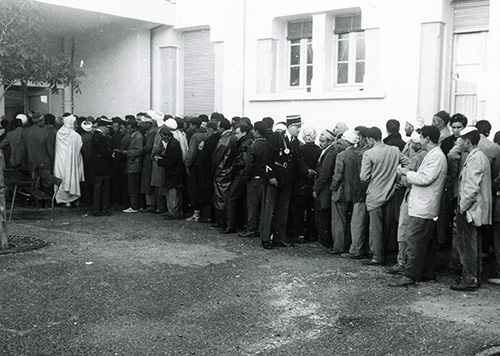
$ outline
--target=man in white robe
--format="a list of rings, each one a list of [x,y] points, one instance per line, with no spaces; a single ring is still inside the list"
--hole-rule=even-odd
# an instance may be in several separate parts
[[[63,180],[56,195],[56,203],[64,203],[70,207],[70,203],[76,200],[81,196],[80,183],[84,181],[84,169],[81,151],[82,145],[82,141],[81,137],[75,130],[76,116],[64,114],[63,118],[64,124],[58,131],[56,137],[54,175]]]

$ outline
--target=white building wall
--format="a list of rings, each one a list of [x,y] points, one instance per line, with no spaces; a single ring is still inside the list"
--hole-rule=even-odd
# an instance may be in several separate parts
[[[150,34],[149,30],[134,28],[123,28],[116,25],[93,32],[85,34],[74,38],[74,59],[77,64],[83,60],[86,77],[81,78],[81,85],[82,95],[74,94],[74,112],[78,115],[89,115],[96,116],[105,115],[109,117],[118,116],[123,117],[128,114],[135,114],[150,108]]]

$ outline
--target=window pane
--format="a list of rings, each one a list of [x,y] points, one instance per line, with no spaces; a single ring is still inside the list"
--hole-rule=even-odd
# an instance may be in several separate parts
[[[313,62],[313,51],[312,44],[308,44],[307,49],[307,64],[312,64]]]
[[[300,45],[292,45],[290,51],[291,49],[291,53],[290,64],[292,65],[296,65],[300,64]]]
[[[348,81],[348,64],[346,63],[340,63],[339,65],[338,63],[337,82],[339,84],[346,84]]]
[[[349,55],[349,41],[338,41],[338,53],[337,55],[338,61],[348,61]]]
[[[356,59],[359,60],[364,60],[365,58],[365,42],[364,38],[359,38],[358,36],[356,43]]]
[[[299,80],[300,76],[300,67],[294,67],[290,68],[290,86],[299,86],[300,82]]]
[[[311,85],[311,83],[313,75],[313,66],[308,66],[307,69],[307,74],[306,85],[309,86]]]
[[[362,83],[364,82],[365,64],[364,62],[359,62],[357,63],[356,64],[356,73],[355,82],[358,83]]]

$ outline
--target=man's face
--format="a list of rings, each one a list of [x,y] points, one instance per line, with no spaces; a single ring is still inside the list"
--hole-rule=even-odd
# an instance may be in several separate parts
[[[461,137],[460,136],[457,140],[456,144],[458,144],[462,152],[469,152],[470,142],[468,139],[465,139]]]
[[[414,129],[413,125],[407,122],[406,121],[405,128],[405,133],[407,137],[410,137],[414,130]]]
[[[239,127],[235,129],[235,136],[236,136],[238,140],[242,138],[246,135],[246,132],[242,132],[240,128]]]
[[[460,133],[464,128],[463,124],[460,122],[453,122],[451,125],[451,129],[454,136],[457,138],[460,136]]]
[[[118,123],[113,123],[112,125],[112,129],[114,133],[118,133],[120,130],[120,124]]]
[[[417,152],[421,150],[423,146],[422,146],[421,142],[416,142],[412,141],[411,143],[411,147],[413,150],[413,151]],[[419,138],[422,139],[422,138],[423,137]]]
[[[424,138],[420,133],[420,142],[417,144],[419,144],[421,148],[425,149],[427,148],[427,144],[429,140],[429,138]],[[413,142],[412,144],[412,148],[416,151],[419,151],[414,148],[413,147]]]
[[[297,137],[300,132],[301,128],[300,125],[290,125],[288,128],[288,133],[293,137]]]
[[[320,134],[319,143],[319,147],[322,149],[324,149],[328,147],[331,141],[330,142],[330,138],[322,133]]]
[[[432,125],[436,127],[440,130],[444,128],[446,125],[443,119],[442,119],[438,116],[434,116],[432,120]]]

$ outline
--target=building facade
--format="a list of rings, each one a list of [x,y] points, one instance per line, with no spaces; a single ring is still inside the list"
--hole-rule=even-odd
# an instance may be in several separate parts
[[[71,111],[78,115],[122,116],[151,108],[176,115],[196,115],[218,111],[228,116],[249,116],[254,122],[268,115],[279,121],[289,114],[302,114],[303,121],[320,129],[331,128],[340,120],[352,125],[383,126],[388,119],[397,119],[403,124],[406,118],[422,115],[427,122],[431,122],[432,114],[440,110],[464,113],[472,121],[488,119],[497,131],[500,127],[500,69],[495,64],[500,55],[500,2],[485,0],[267,0],[176,0],[120,1],[40,0],[52,51],[71,55],[76,64],[83,64],[82,95],[67,90],[44,100],[47,108],[55,114]],[[39,105],[34,94],[29,106]]]

